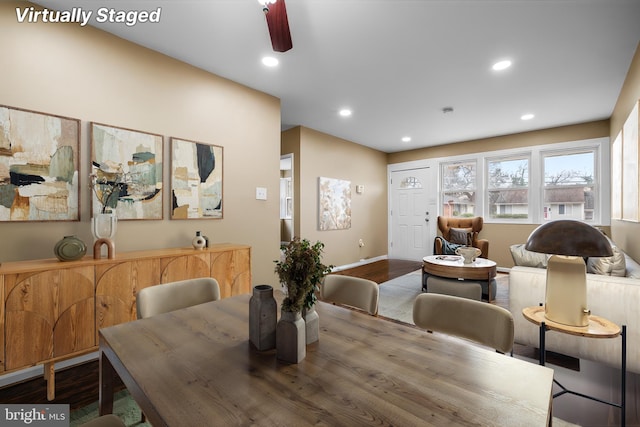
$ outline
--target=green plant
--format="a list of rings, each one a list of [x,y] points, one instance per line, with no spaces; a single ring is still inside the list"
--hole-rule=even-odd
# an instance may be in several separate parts
[[[274,261],[276,265],[275,271],[281,283],[287,289],[287,295],[284,299],[282,305],[282,311],[300,311],[304,308],[310,308],[316,301],[316,292],[321,281],[331,270],[332,266],[327,266],[322,263],[323,243],[318,241],[313,245],[308,240],[295,237],[292,241],[281,247],[283,254],[282,260]]]

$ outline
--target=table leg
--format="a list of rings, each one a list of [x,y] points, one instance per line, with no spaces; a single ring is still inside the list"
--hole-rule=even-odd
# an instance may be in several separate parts
[[[112,413],[113,411],[114,383],[114,380],[116,373],[110,361],[103,351],[100,351],[99,366],[99,416]]]
[[[44,363],[44,378],[46,382],[47,388],[47,398],[50,402],[55,399],[55,362]]]
[[[622,325],[621,330],[622,340],[621,375],[621,426],[625,427],[626,423],[626,355],[627,351],[626,340],[626,325]]]
[[[545,322],[541,322],[539,332],[539,364],[543,366],[545,365],[546,361],[545,339],[546,333],[546,327]]]

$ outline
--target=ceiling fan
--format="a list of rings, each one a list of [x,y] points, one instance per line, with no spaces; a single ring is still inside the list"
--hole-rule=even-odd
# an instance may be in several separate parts
[[[257,0],[262,6],[266,19],[272,45],[274,51],[281,52],[286,52],[292,48],[292,42],[285,5],[285,0]]]

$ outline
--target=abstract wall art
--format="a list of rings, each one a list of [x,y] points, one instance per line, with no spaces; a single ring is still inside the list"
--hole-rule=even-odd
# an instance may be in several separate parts
[[[351,227],[351,185],[350,181],[323,177],[319,177],[319,230],[323,231],[328,230],[332,230],[347,229]]]
[[[79,221],[79,193],[78,174],[80,138],[80,120],[4,106],[0,106],[0,221]]]
[[[171,143],[171,219],[223,219],[223,146],[172,138]]]
[[[91,177],[93,185],[92,198],[92,212],[97,213],[106,206],[116,212],[118,220],[149,219],[163,219],[163,137],[159,135],[95,123],[91,123]]]

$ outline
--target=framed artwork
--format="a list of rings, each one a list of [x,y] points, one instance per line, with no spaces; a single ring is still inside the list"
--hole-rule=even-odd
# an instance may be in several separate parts
[[[0,221],[79,221],[79,177],[80,121],[76,119],[4,106],[0,106]]]
[[[171,138],[171,219],[223,219],[223,147],[221,146],[175,138]]]
[[[639,168],[640,154],[639,146],[640,144],[638,126],[639,128],[640,100],[635,105],[623,126],[622,137],[622,154],[623,158],[622,167],[622,219],[630,221],[638,222],[640,218]]]
[[[319,230],[323,231],[328,230],[332,230],[347,229],[351,227],[351,192],[350,181],[323,177],[319,177]]]
[[[619,132],[611,146],[611,219],[622,219],[622,187],[623,183],[622,174],[622,164],[623,160],[622,151],[622,132]]]
[[[110,209],[116,212],[118,220],[158,220],[163,218],[163,137],[159,135],[95,123],[91,123],[91,159],[92,199],[92,212],[97,213],[105,209]]]

